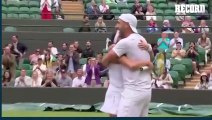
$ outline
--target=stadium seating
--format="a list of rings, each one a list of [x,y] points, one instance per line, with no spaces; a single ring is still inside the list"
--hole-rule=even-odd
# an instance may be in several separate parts
[[[8,2],[2,1],[2,9],[3,17],[1,18],[6,19],[40,19],[40,8],[39,10],[40,5],[39,1],[21,1],[17,2],[19,1],[15,1],[11,0],[13,1],[6,1]]]

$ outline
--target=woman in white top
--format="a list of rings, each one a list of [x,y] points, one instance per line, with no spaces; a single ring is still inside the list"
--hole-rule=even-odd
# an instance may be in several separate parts
[[[154,7],[152,5],[148,5],[147,7],[146,18],[147,22],[148,21],[152,19],[155,21],[157,20],[157,18],[156,14],[154,10]]]
[[[152,82],[153,88],[157,88],[170,89],[172,88],[173,80],[171,76],[168,72],[167,68],[165,68],[163,74],[158,78],[154,78],[154,80]]]
[[[38,72],[37,71],[33,71],[31,79],[32,79],[32,87],[41,87],[42,78],[40,77],[38,77]]]
[[[209,78],[209,84],[211,90],[212,88],[212,65],[211,65],[209,73],[208,72]]]
[[[207,55],[210,54],[211,48],[211,42],[210,38],[206,36],[206,33],[203,33],[201,37],[201,38],[198,39],[197,43],[198,47],[205,49],[205,59],[206,65],[208,60]]]
[[[107,5],[105,0],[102,0],[102,4],[100,5],[99,6],[100,12],[103,13],[107,13],[108,9],[109,11],[109,6]]]
[[[209,79],[207,73],[203,72],[201,75],[200,79],[200,83],[197,84],[194,89],[201,90],[205,90],[209,88],[209,84],[207,83],[209,83]]]
[[[209,31],[209,27],[207,25],[205,20],[201,20],[200,23],[198,30],[199,33],[208,33]]]

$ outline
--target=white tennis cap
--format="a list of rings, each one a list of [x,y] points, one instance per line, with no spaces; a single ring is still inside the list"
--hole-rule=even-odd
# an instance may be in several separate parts
[[[134,15],[130,14],[121,14],[121,16],[119,16],[119,19],[125,22],[129,23],[130,27],[134,33],[138,33],[136,28],[137,26],[137,19]]]

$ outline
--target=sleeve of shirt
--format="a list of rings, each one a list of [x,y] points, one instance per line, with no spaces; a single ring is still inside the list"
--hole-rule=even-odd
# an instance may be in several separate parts
[[[126,40],[120,40],[115,46],[113,49],[113,50],[116,54],[116,55],[120,57],[121,56],[127,53],[128,48],[127,44],[128,43],[124,41]]]
[[[19,80],[16,78],[15,81],[14,87],[17,87],[18,85]]]
[[[75,78],[74,80],[73,78],[72,87],[77,87],[76,82]]]

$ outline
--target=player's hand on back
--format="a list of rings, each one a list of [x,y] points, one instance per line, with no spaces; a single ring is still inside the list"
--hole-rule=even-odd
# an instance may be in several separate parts
[[[149,46],[149,44],[148,43],[143,41],[144,40],[140,40],[139,44],[138,45],[139,48],[144,50],[148,50]]]

